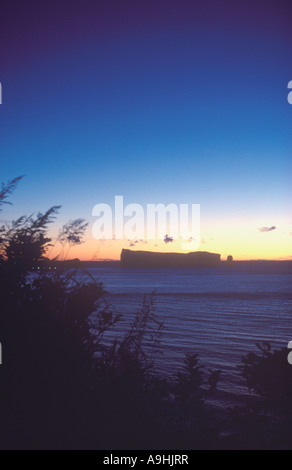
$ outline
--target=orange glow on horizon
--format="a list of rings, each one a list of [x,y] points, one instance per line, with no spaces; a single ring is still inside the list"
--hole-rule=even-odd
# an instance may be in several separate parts
[[[221,254],[221,259],[225,260],[229,255],[233,256],[234,260],[256,260],[260,259],[271,260],[292,260],[291,251],[291,242],[292,238],[291,228],[286,220],[277,220],[275,226],[270,231],[264,232],[259,229],[266,226],[266,220],[223,220],[215,222],[202,222],[201,227],[201,242],[199,247],[195,250],[190,246],[190,251],[205,251]],[[185,253],[188,251],[182,250],[182,245],[183,239],[175,240],[166,244],[163,240],[154,240],[144,241],[139,240],[132,242],[128,240],[95,240],[89,227],[84,243],[73,247],[69,250],[64,249],[59,245],[54,246],[46,255],[50,258],[58,257],[63,260],[78,258],[82,261],[109,260],[119,260],[122,249],[140,250],[162,252],[177,252]]]
[[[218,237],[202,237],[200,245],[196,251],[207,251],[221,254],[221,259],[224,260],[231,254],[235,260],[255,260],[259,259],[274,260],[292,260],[292,257],[288,254],[291,243],[291,238],[281,243],[281,237],[273,234],[257,234],[251,239],[243,237],[235,240],[231,237],[224,238]],[[84,244],[73,247],[65,254],[61,252],[60,247],[55,247],[48,255],[49,258],[57,257],[64,260],[77,258],[83,261],[110,260],[119,260],[122,249],[140,250],[162,252],[176,252],[187,253],[182,250],[180,241],[176,241],[166,244],[162,241],[138,242],[132,245],[126,240],[115,240],[97,241],[89,238]]]

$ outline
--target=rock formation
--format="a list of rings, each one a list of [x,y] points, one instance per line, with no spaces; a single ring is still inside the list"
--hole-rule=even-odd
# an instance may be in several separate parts
[[[174,253],[164,253],[145,251],[136,251],[125,249],[123,249],[121,255],[121,266],[125,268],[183,268],[206,267],[216,267],[220,265],[221,261],[221,255],[207,252]]]

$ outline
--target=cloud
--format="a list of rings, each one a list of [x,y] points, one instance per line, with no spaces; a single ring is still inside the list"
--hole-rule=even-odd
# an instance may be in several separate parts
[[[148,242],[148,241],[140,239],[141,240],[128,240],[129,245],[132,247],[133,247],[138,244],[147,244]]]
[[[258,229],[260,232],[265,233],[271,232],[275,230],[276,230],[276,226],[271,226],[273,227],[263,227]]]
[[[173,238],[168,236],[169,235],[165,235],[164,240],[164,241],[166,244],[171,243],[175,240]]]

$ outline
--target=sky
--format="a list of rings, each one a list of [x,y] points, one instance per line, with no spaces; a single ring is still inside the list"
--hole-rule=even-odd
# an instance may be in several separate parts
[[[84,244],[74,247],[66,256],[84,259],[119,259],[121,248],[128,248],[164,251],[181,251],[181,238],[169,240],[126,239],[96,240],[92,233],[94,205],[104,203],[114,207],[115,196],[123,195],[125,204],[200,204],[201,213],[199,250],[220,253],[223,259],[232,254],[235,259],[291,259],[292,223],[292,157],[292,107],[288,102],[288,84],[292,79],[291,36],[292,4],[291,0],[232,0],[168,0],[22,1],[1,1],[0,12],[0,82],[2,86],[2,103],[0,107],[0,181],[6,182],[19,175],[26,175],[11,199],[13,206],[7,206],[0,216],[2,222],[10,222],[21,215],[44,211],[54,205],[61,205],[58,221],[51,228],[51,236],[55,237],[63,223],[81,217],[89,222]],[[57,246],[49,256],[55,256],[62,247]]]

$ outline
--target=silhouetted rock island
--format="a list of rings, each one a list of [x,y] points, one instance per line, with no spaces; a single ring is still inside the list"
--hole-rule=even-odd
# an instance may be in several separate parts
[[[121,266],[125,268],[186,268],[209,267],[218,267],[221,262],[221,255],[213,253],[205,252],[175,253],[167,253],[144,251],[136,251],[125,249],[123,249],[121,255]]]

